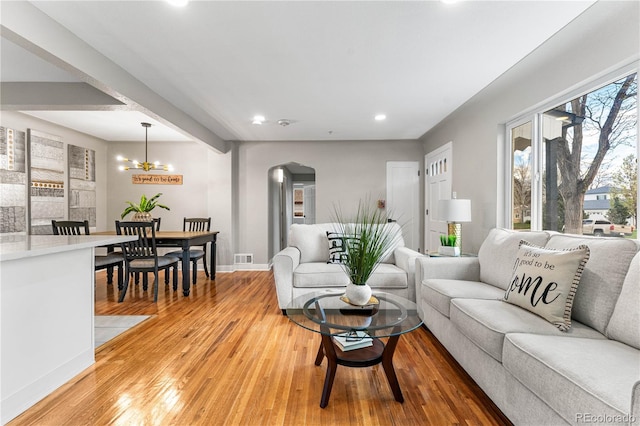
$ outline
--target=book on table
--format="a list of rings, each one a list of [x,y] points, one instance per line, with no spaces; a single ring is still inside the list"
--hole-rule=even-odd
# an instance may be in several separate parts
[[[352,331],[343,333],[333,336],[333,339],[336,345],[344,352],[357,349],[368,347],[373,345],[373,340],[366,332],[362,331]]]

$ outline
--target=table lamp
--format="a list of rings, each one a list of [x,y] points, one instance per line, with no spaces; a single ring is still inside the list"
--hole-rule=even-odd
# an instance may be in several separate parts
[[[438,215],[440,220],[444,220],[448,222],[448,235],[454,235],[457,237],[455,246],[461,249],[461,222],[471,222],[471,203],[469,199],[454,199],[447,200],[438,200]]]

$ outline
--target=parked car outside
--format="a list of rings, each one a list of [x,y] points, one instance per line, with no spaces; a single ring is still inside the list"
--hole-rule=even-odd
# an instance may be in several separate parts
[[[583,234],[599,236],[621,236],[619,237],[630,236],[633,234],[634,227],[629,225],[622,225],[612,224],[610,221],[602,219],[583,219]]]

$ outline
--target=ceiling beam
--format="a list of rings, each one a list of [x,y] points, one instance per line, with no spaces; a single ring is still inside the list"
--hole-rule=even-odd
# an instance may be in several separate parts
[[[2,22],[0,26],[0,35],[66,71],[122,103],[128,105],[129,109],[141,112],[185,135],[203,142],[220,152],[224,153],[229,150],[229,144],[209,129],[147,87],[144,83],[137,79],[31,4],[27,2],[2,2]]]
[[[0,101],[2,110],[24,111],[33,110],[55,110],[62,111],[91,110],[96,111],[129,110],[127,105],[86,83],[60,82],[1,82],[0,87]]]

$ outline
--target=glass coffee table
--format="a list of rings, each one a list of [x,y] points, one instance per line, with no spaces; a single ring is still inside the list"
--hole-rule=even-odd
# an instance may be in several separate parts
[[[396,401],[403,403],[404,399],[392,363],[394,353],[400,336],[419,327],[423,323],[417,314],[417,307],[415,303],[402,297],[382,292],[374,292],[369,304],[365,306],[356,306],[349,304],[343,292],[324,292],[304,294],[293,300],[286,309],[286,316],[298,325],[321,335],[321,342],[314,365],[320,365],[326,355],[328,364],[320,406],[323,408],[327,406],[338,365],[353,367],[367,367],[381,363]],[[350,350],[342,350],[336,339],[341,340],[345,346],[361,342],[361,348]],[[388,338],[385,344],[380,338]]]

